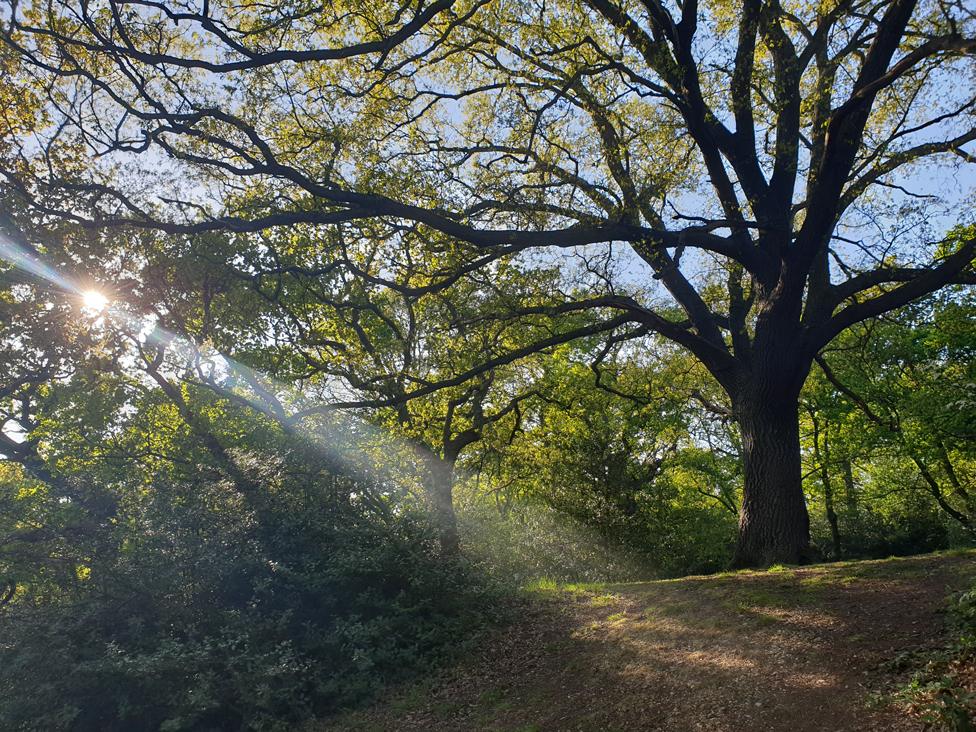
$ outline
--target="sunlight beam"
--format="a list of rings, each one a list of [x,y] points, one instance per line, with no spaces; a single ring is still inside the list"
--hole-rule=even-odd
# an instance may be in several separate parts
[[[7,236],[0,234],[0,260],[6,261],[15,267],[34,276],[47,281],[64,290],[76,294],[83,294],[81,288],[74,282],[58,273],[54,268],[42,261],[38,255],[27,248],[15,242]]]
[[[0,234],[0,259],[35,277],[46,281],[68,294],[78,297],[86,315],[102,316],[139,343],[153,343],[163,348],[178,363],[177,370],[184,368],[196,374],[200,384],[272,418],[290,432],[299,432],[347,475],[384,481],[389,477],[386,471],[398,460],[380,457],[374,442],[409,448],[406,442],[363,420],[334,413],[313,422],[294,419],[303,406],[320,401],[303,390],[236,361],[228,356],[161,327],[155,318],[131,312],[123,302],[113,302],[108,295],[79,280],[62,275],[32,250]]]

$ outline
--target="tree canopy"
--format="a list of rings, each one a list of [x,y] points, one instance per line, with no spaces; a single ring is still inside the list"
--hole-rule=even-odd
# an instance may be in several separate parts
[[[796,398],[815,356],[842,331],[953,282],[971,282],[976,244],[966,218],[972,166],[974,16],[963,2],[798,3],[762,2],[482,2],[294,4],[127,2],[47,2],[11,3],[4,29],[6,52],[22,64],[13,81],[38,99],[33,134],[17,139],[5,170],[8,185],[42,215],[92,226],[150,227],[172,234],[233,231],[237,247],[275,259],[271,269],[327,278],[337,270],[410,296],[449,290],[474,272],[492,273],[507,260],[558,263],[582,284],[544,302],[526,298],[506,310],[551,318],[555,333],[442,379],[450,385],[528,353],[601,331],[622,339],[660,334],[693,352],[728,394],[743,436],[746,483],[738,561],[748,564],[803,557],[807,544],[796,432]],[[936,192],[918,187],[926,173],[947,181]],[[259,277],[267,263],[245,256],[247,274]],[[324,255],[309,269],[305,248],[311,240]],[[438,385],[409,387],[399,398],[420,397]],[[586,311],[597,315],[584,325],[562,317]]]

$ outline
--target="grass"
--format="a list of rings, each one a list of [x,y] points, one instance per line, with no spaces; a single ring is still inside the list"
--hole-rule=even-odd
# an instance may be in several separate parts
[[[590,604],[594,607],[607,607],[615,605],[620,600],[619,596],[612,594],[602,594],[593,596],[590,600]]]
[[[772,625],[783,622],[783,612],[814,608],[829,594],[880,580],[902,582],[924,577],[930,570],[927,565],[918,563],[915,557],[891,557],[877,560],[853,560],[803,566],[775,565],[763,571],[740,570],[688,577],[624,583],[562,583],[547,579],[539,580],[525,588],[530,596],[542,596],[551,599],[567,595],[587,602],[595,608],[614,608],[621,603],[621,595],[639,593],[644,600],[640,617],[648,622],[679,619],[692,628],[713,630],[731,626],[737,622],[733,614],[749,619],[760,625]],[[959,549],[928,555],[947,559],[974,555],[973,550]],[[963,578],[976,575],[976,568],[961,564],[948,569]],[[624,616],[615,612],[607,621],[617,622]]]

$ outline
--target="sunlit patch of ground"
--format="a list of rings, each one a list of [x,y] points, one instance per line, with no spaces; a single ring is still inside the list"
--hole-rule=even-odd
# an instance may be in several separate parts
[[[941,612],[947,592],[967,586],[976,576],[976,552],[955,553],[921,557],[747,572],[646,583],[564,586],[540,582],[523,619],[487,643],[479,657],[431,681],[401,691],[388,703],[317,726],[315,730],[491,730],[521,732],[557,730],[770,731],[914,730],[922,728],[896,708],[869,704],[870,699],[896,681],[882,669],[883,662],[899,653],[938,645],[942,630]]]

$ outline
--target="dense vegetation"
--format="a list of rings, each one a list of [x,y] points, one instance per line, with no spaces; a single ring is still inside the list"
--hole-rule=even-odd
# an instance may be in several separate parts
[[[369,422],[318,414],[320,383],[307,376],[300,393],[217,354],[225,342],[265,368],[300,356],[289,344],[263,345],[261,300],[223,265],[162,241],[137,279],[126,305],[96,312],[37,277],[11,268],[4,274],[4,447],[0,569],[4,582],[0,682],[4,728],[281,728],[366,698],[381,685],[417,672],[475,643],[486,625],[505,618],[503,596],[530,580],[618,580],[714,571],[731,562],[741,490],[740,447],[721,394],[708,387],[695,363],[664,344],[607,351],[601,341],[583,341],[532,357],[531,368],[496,370],[487,389],[502,389],[509,402],[489,413],[469,384],[394,408],[361,412]],[[803,392],[804,473],[817,550],[824,559],[925,552],[973,542],[976,408],[976,303],[970,290],[948,290],[842,340],[825,358]],[[430,498],[431,448],[452,426],[460,435],[485,414],[494,415],[451,467],[461,550],[443,544],[435,498]],[[57,251],[59,272],[77,271],[89,257],[90,239],[65,237]],[[134,302],[152,297],[166,308],[133,335]],[[314,415],[299,424],[279,418],[280,410],[303,407]]]
[[[367,699],[379,689],[460,655],[518,608],[517,589],[531,582],[648,579],[755,566],[918,553],[976,543],[976,238],[972,202],[976,17],[964,2],[633,1],[260,3],[33,0],[6,3],[0,34],[0,728],[8,729],[285,729]],[[970,594],[956,608],[971,621]]]

